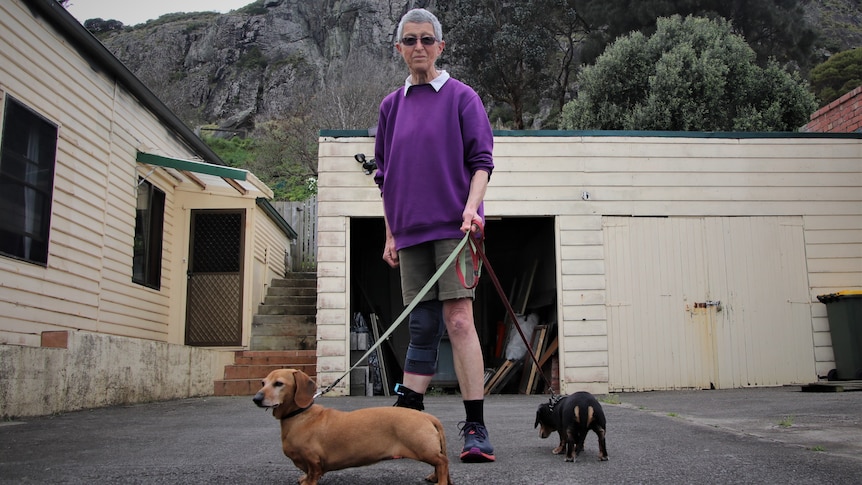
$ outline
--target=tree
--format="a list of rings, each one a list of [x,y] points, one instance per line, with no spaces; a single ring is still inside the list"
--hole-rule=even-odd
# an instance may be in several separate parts
[[[583,46],[582,61],[592,63],[608,44],[619,37],[637,30],[649,36],[655,31],[657,19],[674,15],[686,16],[690,15],[711,18],[723,18],[731,21],[734,33],[740,34],[754,50],[758,64],[764,68],[772,57],[783,64],[792,63],[805,70],[811,61],[816,37],[814,29],[807,23],[804,8],[805,0],[602,0],[568,0],[590,26],[589,35]]]
[[[561,117],[561,129],[675,130],[686,131],[792,131],[803,125],[816,107],[815,99],[797,73],[789,73],[774,61],[768,62],[765,68],[757,67],[755,54],[742,37],[733,33],[729,22],[722,19],[710,20],[702,18],[674,16],[657,20],[657,31],[650,38],[639,32],[622,37],[609,46],[593,66],[586,67],[579,76],[580,87],[577,98],[567,104]]]
[[[835,54],[826,61],[814,67],[810,74],[812,88],[819,101],[821,107],[826,105],[862,84],[862,47]]]
[[[122,22],[114,19],[104,20],[100,18],[86,19],[83,26],[93,34],[98,34],[113,31],[123,30],[124,25]]]
[[[447,41],[443,59],[457,69],[457,76],[472,86],[484,98],[508,106],[511,111],[509,117],[515,129],[524,129],[527,110],[537,107],[541,99],[558,99],[561,109],[569,78],[576,68],[573,53],[577,43],[574,39],[582,33],[576,13],[560,0],[541,0],[529,2],[513,1],[498,1],[452,0],[438,5],[446,32],[443,39]]]
[[[333,61],[327,65],[322,87],[315,96],[312,109],[314,120],[314,126],[320,129],[344,129],[369,128],[376,126],[379,112],[380,102],[386,95],[403,85],[408,72],[400,57],[387,60],[381,60],[371,52],[351,52],[346,59]]]

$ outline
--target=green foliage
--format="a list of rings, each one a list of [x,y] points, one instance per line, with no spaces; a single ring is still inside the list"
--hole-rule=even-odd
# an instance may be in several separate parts
[[[774,58],[783,64],[791,63],[804,68],[810,63],[816,37],[814,29],[807,23],[804,8],[804,0],[584,0],[568,0],[591,27],[581,53],[583,62],[592,63],[602,53],[605,47],[616,39],[635,31],[650,35],[657,30],[657,19],[675,15],[725,19],[731,21],[735,33],[740,34],[755,52],[758,65],[765,66],[770,58]]]
[[[456,75],[475,88],[481,96],[511,107],[511,122],[516,129],[524,129],[525,108],[535,107],[542,98],[558,99],[566,86],[566,80],[576,67],[571,61],[575,43],[564,40],[566,35],[574,35],[575,13],[559,0],[480,2],[462,0],[442,3],[438,6],[444,28],[444,39],[447,43],[443,62],[457,66]]]
[[[264,14],[268,11],[264,6],[264,0],[258,0],[236,10],[239,13],[251,15],[260,15]]]
[[[122,30],[124,26],[122,22],[113,19],[105,20],[98,18],[86,19],[83,26],[89,31],[95,35],[103,34],[107,32]]]
[[[211,12],[180,12],[164,14],[156,19],[152,19],[134,27],[144,27],[149,29],[154,27],[168,24],[176,22],[195,22],[199,25],[202,25],[213,22],[215,18],[220,15],[218,12],[213,11]]]
[[[247,167],[276,192],[276,200],[303,200],[316,192],[316,182],[312,183],[309,179],[316,179],[316,173],[309,168],[312,162],[316,168],[317,139],[306,136],[307,126],[305,118],[298,117],[290,119],[266,122],[258,127],[256,135],[255,157]]]
[[[811,71],[810,76],[812,88],[821,106],[826,105],[862,84],[862,47],[835,54],[826,61],[818,65]]]
[[[819,0],[809,4],[808,12],[812,18],[812,23],[816,25],[819,33],[818,45],[830,53],[835,53],[854,48],[862,45],[862,11],[859,0]]]
[[[220,158],[230,166],[237,168],[246,168],[255,155],[255,141],[249,138],[241,138],[235,136],[229,139],[209,136],[204,136],[203,141],[218,154]]]
[[[274,200],[286,200],[297,201],[304,200],[316,193],[316,177],[305,170],[291,155],[291,149],[295,147],[296,142],[290,140],[290,136],[280,132],[277,125],[268,124],[256,138],[247,138],[233,137],[229,139],[205,136],[203,140],[215,151],[217,155],[231,167],[246,169],[252,172],[274,192]]]
[[[579,76],[580,87],[577,98],[566,105],[561,116],[561,129],[667,130],[678,131],[792,131],[803,125],[816,107],[813,97],[798,74],[785,72],[775,61],[769,61],[764,69],[756,65],[754,52],[740,36],[733,34],[730,23],[722,19],[710,20],[702,18],[675,16],[658,20],[656,33],[649,37],[637,32],[619,39],[606,49],[593,66],[586,67]]]
[[[257,46],[253,46],[242,54],[241,55],[237,63],[238,67],[242,70],[251,69],[263,69],[267,67],[268,62],[262,50]]]

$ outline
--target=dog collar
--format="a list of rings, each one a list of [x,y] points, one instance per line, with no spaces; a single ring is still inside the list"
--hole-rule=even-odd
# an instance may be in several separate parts
[[[312,402],[312,404],[304,408],[300,408],[287,414],[287,415],[281,418],[281,420],[284,420],[289,419],[298,415],[309,409],[313,404]]]

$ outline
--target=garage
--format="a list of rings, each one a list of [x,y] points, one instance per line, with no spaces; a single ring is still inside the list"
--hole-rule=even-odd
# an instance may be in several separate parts
[[[529,314],[534,309],[542,322],[555,327],[556,350],[548,372],[564,394],[584,390],[598,394],[630,390],[701,389],[803,384],[825,378],[835,366],[826,308],[817,295],[862,288],[862,133],[756,133],[495,131],[494,172],[485,197],[488,255],[506,293]],[[401,311],[398,275],[381,261],[384,234],[380,196],[371,174],[356,162],[358,154],[373,153],[374,138],[364,131],[323,131],[319,140],[318,221],[318,376],[325,386],[343,374],[356,359],[350,345],[353,314],[374,315],[387,327]],[[500,348],[508,330],[501,302],[484,277],[475,309],[489,375],[504,366]],[[406,335],[394,335],[388,359],[392,380],[400,377]],[[451,389],[453,378],[442,363],[436,386]],[[520,374],[498,392],[522,392]],[[332,391],[346,393],[351,390],[343,384]]]

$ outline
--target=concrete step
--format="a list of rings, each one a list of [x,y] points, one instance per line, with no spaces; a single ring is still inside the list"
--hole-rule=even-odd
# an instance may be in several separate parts
[[[269,374],[272,370],[284,368],[292,368],[300,370],[311,376],[316,376],[316,350],[289,350],[287,351],[243,351],[235,353],[235,364],[225,366],[224,379],[214,381],[214,395],[219,396],[231,396],[254,395],[259,389],[261,380]]]
[[[260,380],[274,370],[289,368],[300,370],[309,375],[316,375],[316,364],[312,363],[310,364],[292,364],[282,365],[278,364],[270,365],[229,365],[225,367],[224,380],[237,380],[252,379],[259,382]]]
[[[258,306],[257,315],[293,315],[297,316],[302,315],[316,315],[317,309],[315,304],[287,303],[277,303],[275,304],[269,303],[271,297],[267,297],[267,302]]]
[[[288,326],[299,325],[316,325],[316,315],[289,315],[285,314],[281,315],[268,315],[258,314],[252,316],[252,335],[254,335],[256,330],[255,326],[274,325]]]
[[[317,277],[316,273],[288,273],[284,278],[278,279],[272,281],[272,287],[316,287],[317,281]]]
[[[253,336],[250,343],[250,347],[258,351],[265,351],[269,350],[273,351],[286,350],[316,350],[316,335],[304,335],[302,336]]]
[[[252,326],[252,336],[284,336],[288,337],[299,336],[314,336],[316,340],[317,329],[315,322],[304,322],[287,325],[280,322],[272,323],[261,323],[257,321],[253,321]]]
[[[317,290],[316,286],[310,287],[282,286],[270,286],[267,290],[267,297],[272,296],[276,297],[283,296],[308,297],[313,297],[316,301],[317,294]]]
[[[291,367],[294,365],[300,365],[315,364],[317,359],[315,350],[282,350],[280,351],[240,351],[235,353],[234,363],[238,365],[280,365],[284,367]]]
[[[316,293],[311,295],[302,296],[294,295],[268,295],[264,297],[263,305],[298,305],[315,307],[317,302],[317,297]]]

